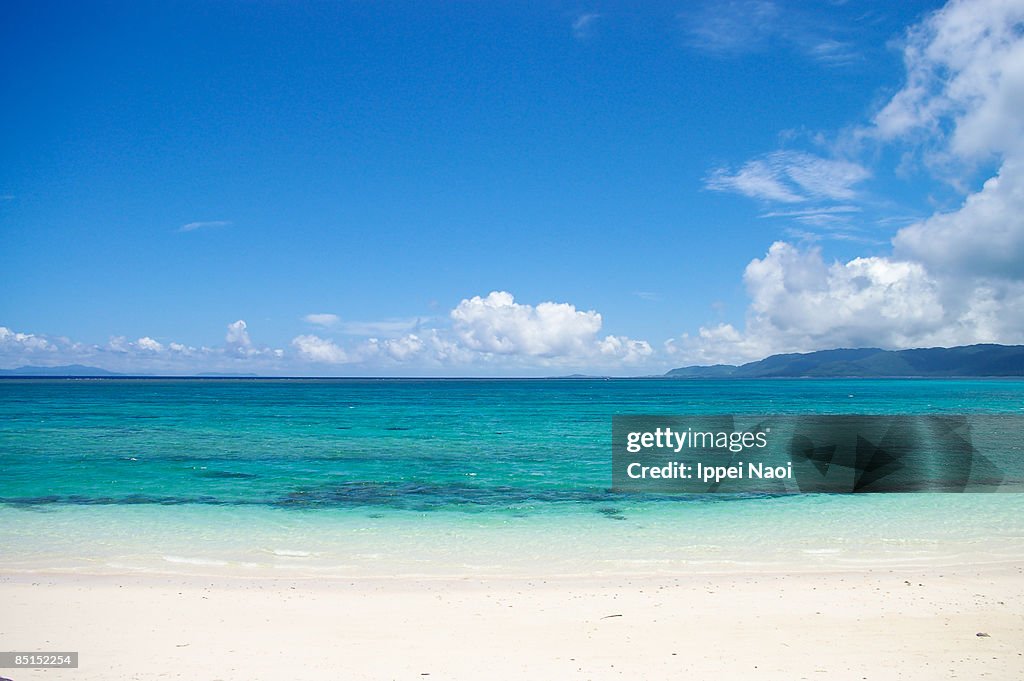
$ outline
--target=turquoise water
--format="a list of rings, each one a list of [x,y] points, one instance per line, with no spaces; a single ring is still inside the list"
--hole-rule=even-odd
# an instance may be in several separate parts
[[[0,380],[0,568],[100,570],[292,570],[312,574],[348,574],[529,571],[539,563],[561,573],[802,562],[810,566],[860,561],[999,560],[1024,556],[1024,495],[810,495],[746,498],[646,497],[611,493],[610,445],[611,417],[616,414],[1021,413],[1024,408],[1024,382],[1005,380],[771,380],[747,381],[574,380],[40,380]]]

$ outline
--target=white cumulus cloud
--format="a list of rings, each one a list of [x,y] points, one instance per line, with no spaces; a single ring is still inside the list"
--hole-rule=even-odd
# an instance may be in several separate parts
[[[485,297],[476,296],[463,300],[450,313],[456,333],[465,345],[471,349],[496,354],[520,354],[534,356],[552,356],[583,353],[601,327],[601,315],[594,311],[580,311],[568,303],[543,302],[535,306],[516,303],[512,294],[502,291],[493,291]]]
[[[1002,286],[980,283],[965,287],[960,281],[934,277],[922,263],[885,257],[863,257],[826,263],[818,249],[803,250],[784,242],[775,242],[763,258],[752,260],[743,276],[751,300],[742,331],[729,324],[701,328],[695,336],[684,336],[681,343],[672,342],[667,349],[690,363],[710,363],[750,361],[781,352],[801,352],[840,347],[871,347],[894,348],[945,346],[987,342],[1024,342],[1024,284],[1010,283]]]
[[[1019,150],[1024,139],[1024,56],[1024,3],[1014,0],[953,0],[909,31],[904,46],[904,61],[907,73],[905,86],[874,116],[875,132],[885,139],[894,140],[913,134],[926,143],[949,143],[951,153],[966,157],[1005,152],[1009,146]]]
[[[959,210],[937,214],[900,230],[893,239],[896,255],[921,261],[937,272],[984,277],[1024,278],[1024,157],[1005,161],[997,176],[986,181],[980,191],[969,195]]]
[[[633,362],[651,355],[649,343],[616,336],[597,337],[602,325],[602,316],[596,311],[582,311],[568,303],[544,302],[534,305],[517,303],[512,294],[504,291],[493,291],[485,297],[476,296],[461,301],[450,313],[454,331],[462,344],[468,349],[487,354],[578,361],[597,356],[611,357],[626,362]]]
[[[380,340],[376,339],[371,339],[370,344],[379,349],[393,359],[399,361],[406,361],[419,355],[425,350],[426,346],[425,341],[415,334],[410,334],[400,338]]]
[[[247,329],[247,323],[240,319],[227,325],[227,332],[225,337],[225,341],[228,346],[241,350],[246,350],[252,347],[252,342]]]
[[[0,325],[0,350],[5,354],[48,352],[56,351],[56,346],[47,339],[34,334],[17,332]]]
[[[142,337],[137,340],[136,343],[139,348],[152,352],[159,352],[163,351],[164,347],[161,343],[149,337]]]
[[[292,345],[303,359],[313,362],[331,364],[343,364],[349,362],[349,355],[343,348],[332,341],[315,335],[306,334],[295,337],[292,341]]]

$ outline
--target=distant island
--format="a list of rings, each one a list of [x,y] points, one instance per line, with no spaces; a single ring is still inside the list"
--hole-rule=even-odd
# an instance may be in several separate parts
[[[156,377],[165,378],[174,378],[179,376],[154,376],[146,374],[126,374],[114,372],[97,367],[75,364],[48,367],[27,365],[12,369],[0,369],[0,377],[62,377],[85,378],[152,378]],[[188,376],[180,376],[180,378],[258,378],[259,374],[251,373],[204,372]]]
[[[664,377],[680,379],[737,378],[789,378],[808,377],[837,378],[920,377],[1001,377],[1024,376],[1024,346],[1016,345],[977,344],[950,348],[931,348],[900,350],[885,350],[877,348],[838,349],[804,353],[773,355],[761,360],[740,365],[691,366],[670,370]]]
[[[0,369],[0,376],[47,377],[114,377],[122,375],[100,368],[76,364],[68,365],[46,367],[42,366],[23,366],[12,369]]]

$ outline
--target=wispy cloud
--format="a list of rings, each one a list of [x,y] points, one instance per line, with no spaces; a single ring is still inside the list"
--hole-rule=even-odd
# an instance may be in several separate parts
[[[805,47],[807,54],[816,60],[824,64],[839,66],[851,64],[862,60],[863,56],[851,42],[827,38],[825,39],[808,41]]]
[[[788,227],[783,230],[785,237],[797,242],[814,244],[827,239],[833,241],[841,241],[867,245],[875,247],[884,247],[888,241],[863,232],[845,221],[837,220],[833,222],[806,222],[812,229],[805,229],[798,227]],[[819,227],[818,231],[813,230]]]
[[[723,168],[714,169],[708,177],[705,183],[706,188],[716,191],[730,191],[739,193],[751,198],[787,203],[796,203],[806,200],[803,195],[794,190],[778,171],[763,160],[747,161],[736,173]]]
[[[369,321],[350,321],[339,324],[341,331],[346,334],[356,336],[370,336],[389,337],[417,331],[433,320],[428,317],[410,317],[408,318],[397,318]]]
[[[822,206],[799,210],[772,211],[761,214],[760,218],[777,218],[793,220],[806,225],[818,227],[827,227],[839,224],[847,224],[851,216],[862,212],[862,207],[850,205],[834,205],[832,206]]]
[[[781,203],[798,203],[816,199],[837,200],[850,200],[856,196],[856,185],[870,177],[870,172],[859,164],[849,161],[826,158],[805,152],[777,151],[760,158],[749,160],[736,171],[720,168],[713,170],[706,180],[706,187],[711,190],[736,192],[752,198]]]
[[[680,18],[683,22],[691,45],[700,50],[724,56],[757,51],[778,31],[779,8],[776,4],[767,0],[733,0],[728,2],[707,2],[681,14]]]
[[[337,326],[341,321],[338,315],[330,313],[312,313],[304,316],[303,319],[307,323],[326,328]]]
[[[838,27],[793,7],[766,0],[709,0],[702,3],[696,3],[679,15],[690,45],[696,49],[721,57],[728,57],[758,52],[777,46],[788,48],[826,66],[843,66],[862,59],[858,47],[851,42],[837,38]]]
[[[177,231],[182,232],[189,232],[202,229],[226,227],[231,225],[232,221],[218,220],[212,221],[197,221],[188,223],[181,226]]]
[[[796,218],[812,215],[829,214],[833,214],[856,213],[862,210],[860,207],[851,205],[839,205],[827,207],[785,211],[774,211],[762,214],[760,217],[765,218],[787,218],[791,217]]]
[[[577,40],[585,40],[593,35],[594,25],[601,16],[599,13],[584,13],[577,16],[573,21],[571,26],[573,35]]]

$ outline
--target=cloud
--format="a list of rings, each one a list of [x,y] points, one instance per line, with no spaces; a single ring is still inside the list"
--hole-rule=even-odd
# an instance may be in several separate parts
[[[226,343],[230,346],[241,348],[250,348],[252,344],[247,328],[247,323],[241,319],[227,325],[227,332],[225,338]]]
[[[626,364],[635,364],[648,359],[653,355],[653,349],[647,341],[631,339],[626,337],[609,335],[599,341],[597,345],[600,354]]]
[[[764,0],[727,0],[720,2],[706,2],[694,9],[681,15],[691,45],[701,50],[718,55],[731,55],[759,50],[779,29],[780,8],[774,3]]]
[[[485,297],[476,296],[462,300],[450,314],[456,335],[468,349],[488,354],[583,360],[596,354],[617,357],[625,361],[633,361],[651,354],[650,346],[644,341],[632,341],[627,338],[610,336],[599,340],[597,334],[602,325],[602,316],[595,311],[581,311],[569,303],[543,302],[535,306],[515,302],[513,294],[503,291],[493,291]]]
[[[717,191],[733,191],[751,198],[788,203],[798,203],[807,199],[796,191],[784,178],[784,173],[780,173],[763,160],[751,160],[736,172],[732,173],[724,168],[714,169],[706,181],[706,188]]]
[[[200,349],[177,342],[162,343],[148,336],[141,337],[133,341],[123,336],[112,336],[105,346],[75,344],[78,353],[82,353],[86,356],[104,357],[111,354],[120,355],[126,358],[138,358],[151,359],[159,356],[164,358],[177,356],[184,357],[199,356],[216,352],[208,347]]]
[[[594,25],[601,15],[596,13],[584,13],[577,16],[573,21],[571,26],[573,35],[577,40],[584,40],[590,38],[593,34]]]
[[[777,46],[788,48],[824,66],[833,67],[843,66],[862,60],[861,51],[853,42],[835,37],[842,25],[836,22],[826,22],[792,4],[787,5],[766,0],[708,0],[700,3],[689,3],[689,8],[679,15],[690,46],[696,49],[718,57],[731,57],[758,52]]]
[[[328,364],[371,364],[382,361],[398,364],[416,362],[422,365],[467,368],[485,366],[494,368],[560,366],[575,366],[636,364],[649,359],[654,353],[649,343],[620,336],[597,336],[602,324],[601,315],[595,311],[581,311],[569,303],[543,302],[534,306],[516,302],[512,294],[502,291],[493,291],[487,295],[463,299],[449,312],[450,328],[425,328],[391,338],[371,338],[344,346],[333,340],[313,335],[302,335],[293,339],[292,344],[303,360]]]
[[[884,140],[896,140],[914,135],[926,144],[948,144],[950,153],[973,159],[991,153],[1019,152],[1024,140],[1024,44],[1021,37],[1024,26],[1024,4],[1004,0],[954,0],[908,31],[903,51],[907,75],[905,84],[873,118],[875,133]]]
[[[823,64],[837,66],[843,66],[861,61],[862,55],[855,45],[848,41],[842,41],[828,38],[815,41],[811,40],[806,47],[807,54],[817,61]]]
[[[653,302],[658,301],[662,299],[661,295],[655,292],[647,291],[634,291],[633,295],[642,300]]]
[[[946,213],[940,213],[898,231],[892,242],[898,256],[919,260],[935,271],[967,276],[1024,279],[1024,157],[1005,161],[996,176],[985,182],[981,190],[968,196],[960,209]]]
[[[0,366],[17,366],[37,357],[45,365],[80,363],[128,373],[187,374],[206,371],[301,375],[307,373],[323,373],[326,367],[344,367],[343,371],[364,374],[399,372],[410,376],[424,371],[443,372],[449,375],[520,373],[557,369],[617,371],[651,362],[655,352],[647,341],[615,335],[599,335],[603,318],[595,311],[581,311],[569,303],[544,302],[534,305],[517,303],[511,293],[497,291],[460,300],[446,319],[434,319],[435,326],[425,324],[430,318],[367,323],[359,330],[382,329],[395,334],[391,336],[351,336],[330,338],[315,334],[301,334],[292,338],[287,351],[260,345],[253,341],[248,324],[242,318],[227,324],[223,345],[217,347],[193,346],[174,341],[163,341],[147,335],[132,340],[125,336],[113,336],[103,345],[76,344],[70,340],[16,332],[0,326]],[[343,324],[332,326],[332,333],[344,335]]]
[[[511,293],[495,290],[485,297],[476,296],[462,300],[451,313],[455,331],[466,346],[474,350],[497,354],[522,354],[536,356],[553,356],[580,353],[591,342],[602,324],[601,315],[594,311],[578,311],[572,304],[547,302],[534,306],[516,303]]]
[[[830,227],[838,225],[848,226],[851,215],[862,212],[862,207],[850,205],[832,205],[793,210],[777,210],[764,213],[758,217],[765,218],[778,218],[789,219],[813,227]]]
[[[412,317],[410,318],[395,318],[372,321],[350,321],[341,324],[340,328],[343,333],[358,336],[381,336],[394,337],[418,330],[431,321],[429,317]]]
[[[0,326],[0,351],[2,355],[47,352],[54,352],[57,348],[52,342],[35,334],[15,332],[5,326]]]
[[[867,132],[887,141],[915,141],[927,151],[932,163],[958,166],[957,174],[981,160],[994,159],[1000,169],[975,192],[968,194],[959,209],[937,214],[899,230],[893,241],[897,255],[920,260],[936,271],[948,271],[963,276],[1021,279],[1024,275],[1024,7],[1021,3],[980,0],[973,2],[951,2],[909,32],[903,49],[908,81],[879,112]]]
[[[800,209],[777,211],[771,211],[763,214],[759,217],[765,218],[780,217],[796,217],[796,218],[826,214],[833,214],[856,213],[863,211],[859,206],[851,205],[836,205],[834,206],[816,207],[804,209]]]
[[[870,172],[862,166],[850,161],[825,158],[804,152],[788,151],[776,151],[759,158],[748,161],[734,173],[723,167],[712,171],[706,181],[706,187],[711,190],[736,192],[755,199],[783,203],[799,203],[814,200],[832,200],[847,201],[858,195],[854,187],[870,177]]]
[[[376,352],[381,353],[396,361],[403,362],[419,356],[428,348],[428,344],[416,334],[410,334],[400,338],[382,340],[374,339],[369,340],[369,348]],[[433,341],[436,336],[432,336],[429,340]]]
[[[802,352],[835,347],[872,347],[897,348],[968,344],[982,342],[1019,342],[1024,339],[1024,284],[1002,285],[978,284],[965,289],[956,282],[933,276],[922,263],[885,257],[862,257],[826,264],[818,248],[803,250],[785,242],[775,242],[763,258],[752,260],[745,270],[744,281],[751,299],[742,331],[729,324],[701,328],[696,336],[683,336],[681,343],[671,343],[669,350],[691,362],[706,363],[749,361],[780,352]]]
[[[751,299],[744,343],[765,344],[753,354],[785,348],[805,350],[826,347],[874,346],[904,346],[940,329],[944,318],[937,285],[920,264],[877,258],[856,258],[846,262],[825,263],[818,248],[802,251],[785,242],[775,242],[763,259],[755,259],[745,268],[744,281]],[[723,340],[735,341],[726,329],[718,328]]]
[[[304,316],[303,320],[311,324],[327,328],[338,325],[341,321],[338,315],[330,313],[312,313]]]
[[[302,319],[306,322],[327,329],[331,329],[346,335],[377,337],[394,337],[403,335],[417,330],[430,320],[424,317],[396,318],[368,321],[342,321],[338,315],[327,313],[306,314]]]
[[[397,338],[384,339],[372,338],[356,342],[347,348],[332,340],[313,335],[302,335],[293,339],[292,345],[297,351],[300,359],[318,364],[337,365],[357,365],[364,367],[394,366],[414,362],[423,365],[438,367],[444,366],[465,368],[479,358],[451,339],[446,339],[437,329],[431,329],[422,334],[410,334]]]
[[[164,350],[164,346],[159,342],[149,337],[143,337],[136,341],[138,347],[144,350],[152,352],[161,352]]]
[[[229,226],[233,223],[230,221],[218,220],[212,221],[201,221],[191,222],[183,225],[176,231],[183,232],[189,232],[203,229],[224,227]]]
[[[937,180],[955,177],[954,188],[984,163],[999,169],[976,190],[963,189],[963,202],[957,209],[939,212],[900,228],[893,237],[891,254],[826,263],[819,249],[801,249],[784,242],[774,243],[764,257],[752,260],[743,274],[750,300],[742,330],[727,324],[701,328],[698,333],[667,344],[669,353],[697,361],[730,361],[759,358],[772,353],[849,346],[913,347],[983,342],[1024,343],[1024,4],[997,0],[954,0],[910,29],[902,46],[907,82],[852,136],[897,147],[906,154],[921,154]],[[777,153],[748,162],[735,173],[719,170],[710,177],[709,188],[736,191],[761,200],[793,205],[816,197],[838,200],[854,198],[856,185],[868,176],[859,164],[840,166],[821,165]],[[820,220],[841,207],[775,211],[764,215]]]
[[[431,348],[441,349],[436,341],[436,332],[432,331],[430,336],[424,339],[415,334],[409,334],[400,338],[390,339],[381,339],[373,338],[357,343],[348,350],[332,340],[313,335],[302,335],[292,339],[292,345],[297,351],[301,359],[317,363],[337,365],[346,364],[362,364],[382,359],[401,363],[420,357]],[[439,360],[438,356],[427,359]]]
[[[239,358],[258,358],[275,357],[279,358],[284,356],[284,351],[255,345],[250,336],[247,323],[240,319],[227,325],[227,331],[225,337],[225,346],[218,351]]]
[[[244,321],[240,320],[229,325],[228,340],[222,347],[197,347],[173,341],[161,342],[150,336],[142,336],[135,340],[119,335],[113,336],[104,344],[91,344],[76,342],[64,337],[54,337],[15,332],[5,327],[0,327],[0,366],[16,367],[25,364],[38,364],[48,366],[78,363],[126,373],[187,374],[208,370],[229,371],[237,370],[271,372],[281,369],[284,350],[255,345],[249,337]]]
[[[313,335],[301,335],[294,338],[291,343],[303,359],[318,363],[335,364],[344,364],[350,361],[348,353],[341,347],[332,341]]]

